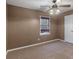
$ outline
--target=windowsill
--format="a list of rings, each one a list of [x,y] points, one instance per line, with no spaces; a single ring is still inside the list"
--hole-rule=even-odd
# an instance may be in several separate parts
[[[40,33],[40,35],[49,35],[51,33],[48,32],[44,32],[46,33]]]

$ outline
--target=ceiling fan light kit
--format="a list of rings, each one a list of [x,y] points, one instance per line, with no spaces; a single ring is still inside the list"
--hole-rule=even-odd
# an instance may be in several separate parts
[[[56,14],[59,14],[60,12],[59,8],[57,11],[56,9]]]
[[[52,8],[50,11],[49,9],[49,14],[52,15],[53,15],[54,10],[53,12]]]
[[[60,13],[60,10],[56,8],[57,9],[52,9],[48,11],[49,15],[55,15]]]
[[[61,1],[59,0],[52,0],[52,6],[45,6],[46,7],[52,7],[48,9],[50,10],[48,10],[49,15],[52,15],[59,14],[61,11],[57,8],[62,7],[71,7],[71,5],[70,4],[62,5],[58,5],[57,2]],[[44,7],[44,6],[43,6],[43,7]]]

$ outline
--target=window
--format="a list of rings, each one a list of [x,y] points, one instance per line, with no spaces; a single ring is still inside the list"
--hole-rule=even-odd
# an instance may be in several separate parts
[[[50,18],[45,16],[41,16],[40,19],[40,35],[46,35],[51,33],[49,33],[50,31]]]

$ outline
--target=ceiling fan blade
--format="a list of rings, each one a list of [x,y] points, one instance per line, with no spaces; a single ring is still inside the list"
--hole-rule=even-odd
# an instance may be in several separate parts
[[[57,7],[71,7],[71,5],[60,5]]]
[[[49,5],[45,5],[43,6],[39,6],[42,7],[51,7]]]

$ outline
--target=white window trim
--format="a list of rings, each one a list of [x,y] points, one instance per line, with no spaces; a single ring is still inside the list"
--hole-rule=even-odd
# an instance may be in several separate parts
[[[44,33],[40,33],[40,35],[50,35],[50,32],[46,32]]]
[[[41,27],[40,30],[40,36],[45,35],[50,35],[51,34],[50,31],[50,16],[41,16],[40,17],[41,20],[41,17],[48,17],[49,19],[49,32],[47,32],[41,33]]]

